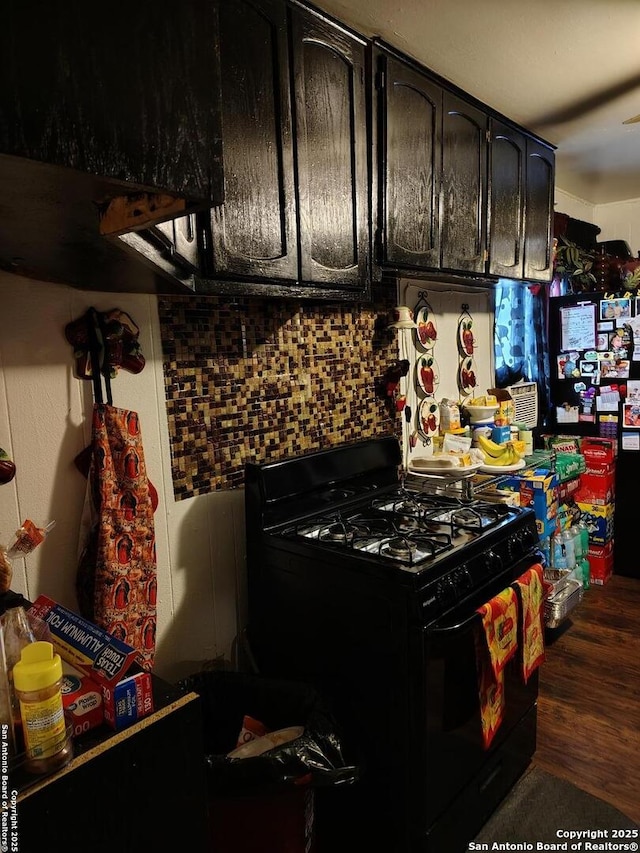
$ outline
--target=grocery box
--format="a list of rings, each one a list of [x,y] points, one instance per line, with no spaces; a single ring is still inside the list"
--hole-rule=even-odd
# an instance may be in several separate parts
[[[105,702],[104,716],[107,723],[112,728],[118,730],[125,728],[153,711],[153,698],[152,685],[150,673],[140,670],[119,681],[113,689],[103,686],[103,694]]]
[[[615,495],[615,468],[611,466],[607,466],[600,471],[588,471],[580,475],[579,482],[579,487],[574,496],[575,500],[583,503],[606,504],[612,503]]]
[[[614,504],[602,504],[575,502],[581,512],[581,517],[587,524],[589,531],[589,539],[591,544],[602,545],[606,544],[613,538],[614,524]]]
[[[507,442],[510,438],[510,433],[511,433],[509,425],[504,425],[500,426],[495,426],[492,428],[491,437],[494,442],[498,444],[503,444]]]
[[[559,483],[561,483],[574,478],[582,473],[586,470],[586,462],[584,456],[579,453],[557,452],[555,457],[554,464]]]
[[[512,423],[515,415],[515,403],[510,393],[505,389],[487,389],[487,393],[495,396],[498,403],[498,411],[495,416],[494,421],[496,425],[508,425]]]
[[[572,435],[555,435],[545,434],[542,437],[545,448],[557,452],[576,453],[580,452],[580,440],[578,436]]]
[[[558,498],[561,503],[566,501],[571,496],[577,492],[580,486],[580,477],[574,477],[574,478],[558,484]]]
[[[580,447],[580,451],[585,459],[587,470],[597,469],[611,465],[615,462],[617,451],[617,440],[608,438],[593,436],[581,438]]]
[[[30,613],[46,622],[51,632],[51,639],[60,657],[94,680],[101,687],[105,722],[115,729],[123,728],[153,711],[151,675],[140,670],[136,651],[101,628],[45,596],[39,596],[30,608]]]
[[[61,689],[63,707],[68,721],[73,725],[73,736],[77,736],[103,723],[104,719],[104,711],[101,687],[87,675],[64,660],[62,664],[63,674]]]
[[[590,570],[590,583],[597,585],[604,585],[610,578],[613,573],[614,553],[613,554],[614,543],[612,539],[605,545],[598,545],[590,544],[588,551],[588,558]]]
[[[548,469],[528,469],[519,474],[507,478],[499,484],[502,489],[509,489],[520,492],[520,506],[532,506],[535,513],[538,532],[541,538],[552,535],[555,531],[557,526],[558,500],[558,484],[556,474]]]

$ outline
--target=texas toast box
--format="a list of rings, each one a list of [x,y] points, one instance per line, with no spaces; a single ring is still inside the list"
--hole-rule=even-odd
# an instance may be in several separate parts
[[[130,725],[153,711],[153,700],[151,675],[139,667],[136,651],[101,628],[45,596],[39,596],[30,608],[30,613],[47,623],[54,647],[62,659],[78,669],[98,684],[102,692],[104,720],[112,728],[118,730]]]

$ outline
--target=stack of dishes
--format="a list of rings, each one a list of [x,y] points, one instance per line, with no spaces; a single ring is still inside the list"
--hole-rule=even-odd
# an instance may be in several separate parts
[[[498,406],[479,406],[465,405],[464,408],[469,416],[471,425],[475,425],[488,424],[493,422],[495,415],[499,408]]]

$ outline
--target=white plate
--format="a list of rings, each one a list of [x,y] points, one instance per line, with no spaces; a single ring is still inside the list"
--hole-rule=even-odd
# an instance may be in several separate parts
[[[508,473],[523,469],[526,463],[524,459],[520,459],[518,462],[511,465],[502,466],[494,465],[487,465],[485,464],[481,465],[479,470],[484,473]]]
[[[416,318],[417,327],[416,330],[416,339],[418,346],[425,350],[430,350],[434,347],[437,337],[437,328],[434,321],[434,315],[429,316],[429,309],[423,306],[418,312]],[[428,331],[435,336],[431,337],[428,333]],[[426,324],[431,323],[431,328]]]
[[[440,476],[453,477],[458,477],[476,472],[483,469],[482,463],[476,463],[470,466],[459,466],[449,467],[435,466],[432,468],[428,468],[423,465],[419,468],[415,468],[409,463],[409,470],[412,475],[418,476],[432,476],[436,474]]]
[[[468,395],[474,392],[478,385],[477,368],[475,362],[472,356],[465,356],[460,362],[458,370],[458,386],[462,394]]]
[[[473,319],[468,315],[460,319],[458,326],[458,346],[461,357],[467,358],[473,355],[476,347],[475,342],[475,338],[473,334]]]
[[[418,430],[424,437],[428,438],[439,433],[440,412],[438,405],[433,395],[425,398],[420,402],[417,415],[418,421]]]
[[[428,397],[432,397],[436,391],[440,382],[440,373],[438,364],[431,352],[419,356],[415,363],[416,381],[417,387]],[[424,375],[423,371],[431,371],[431,374]]]

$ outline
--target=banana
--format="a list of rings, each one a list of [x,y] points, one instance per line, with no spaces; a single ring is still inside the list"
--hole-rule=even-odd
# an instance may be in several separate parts
[[[525,454],[526,445],[524,441],[514,439],[507,443],[512,447],[512,448],[516,457],[515,461],[521,458],[524,458]]]
[[[496,457],[490,456],[486,456],[485,463],[490,466],[508,466],[513,464],[513,458],[511,448],[503,448],[503,451],[501,455]]]
[[[487,457],[499,458],[504,454],[506,447],[505,445],[498,444],[485,436],[481,434],[477,438],[478,445]]]

